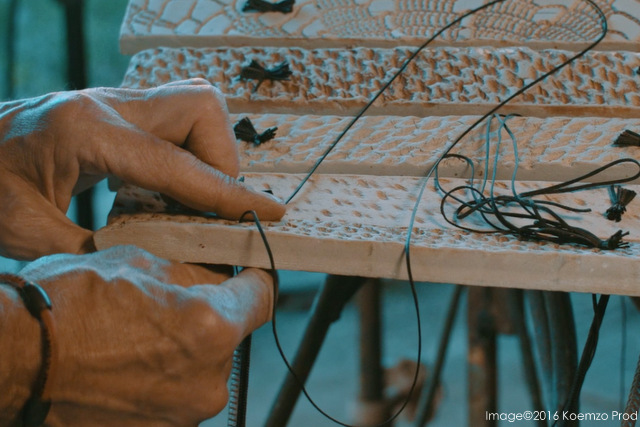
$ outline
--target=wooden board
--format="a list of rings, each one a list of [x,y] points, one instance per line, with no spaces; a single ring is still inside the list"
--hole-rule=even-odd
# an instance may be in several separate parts
[[[592,10],[581,0],[509,0],[468,19],[445,34],[421,54],[388,89],[328,157],[315,176],[292,201],[283,220],[265,225],[277,268],[376,277],[407,278],[404,250],[410,215],[422,177],[444,150],[476,119],[528,83],[575,54],[598,36],[601,28]],[[147,88],[182,79],[205,78],[224,92],[234,121],[248,114],[259,130],[277,126],[277,138],[260,146],[240,142],[242,173],[252,187],[269,188],[285,199],[329,144],[425,39],[468,8],[478,6],[483,0],[408,2],[404,0],[297,0],[293,14],[241,12],[245,0],[131,0],[122,26],[121,43],[124,52],[134,53],[122,87]],[[523,190],[573,178],[625,156],[637,159],[640,147],[612,147],[612,143],[625,128],[640,133],[640,3],[636,0],[596,0],[607,16],[610,31],[601,45],[515,100],[499,112],[524,115],[507,120],[519,149],[518,189]],[[411,266],[416,280],[494,286],[640,295],[640,210],[635,199],[620,224],[605,220],[602,213],[612,204],[605,188],[558,197],[560,202],[593,208],[590,214],[571,214],[568,221],[605,239],[621,229],[629,232],[630,247],[613,251],[519,240],[505,234],[479,234],[462,231],[445,222],[438,209],[442,196],[430,184],[421,202],[411,240]],[[161,256],[184,261],[269,267],[263,244],[254,225],[220,220],[207,215],[169,213],[158,195],[125,186],[119,191],[109,225],[95,234],[98,248],[127,243],[137,244]],[[502,137],[496,174],[500,191],[507,191],[516,160],[507,131],[491,129],[490,155],[496,151],[498,136]],[[253,59],[268,68],[286,60],[293,72],[289,81],[262,82],[238,79],[241,69]],[[478,178],[492,173],[492,167],[484,168],[485,126],[472,131],[453,151],[476,161]],[[441,176],[448,186],[458,185],[470,172],[465,162],[451,158],[442,164]],[[636,166],[612,169],[595,179],[606,180],[636,173]]]
[[[296,0],[293,14],[242,12],[246,0],[130,0],[121,31],[120,40],[122,53],[131,54],[144,49],[158,47],[278,46],[325,47],[418,45],[461,13],[485,3],[481,0],[415,1],[399,0]],[[483,11],[443,34],[437,43],[451,45],[484,45],[488,44],[513,45],[525,45],[535,48],[579,49],[599,35],[600,27],[596,12],[582,0],[509,0]],[[634,0],[595,0],[609,19],[609,32],[600,49],[615,50],[637,50],[640,43],[640,4]]]
[[[228,49],[159,48],[142,52],[132,58],[123,83],[123,87],[144,88],[158,86],[168,82],[193,78],[205,78],[225,94],[231,112],[254,113],[354,115],[364,107],[400,67],[413,51],[409,48],[306,49],[295,47],[248,47]],[[527,84],[572,57],[574,52],[555,50],[537,51],[527,48],[465,47],[442,47],[424,50],[380,97],[367,113],[375,115],[425,116],[442,115],[482,115]],[[501,112],[540,117],[575,116],[640,118],[640,54],[631,52],[591,52],[511,101]],[[264,81],[256,91],[257,81],[239,79],[240,71],[254,59],[268,68],[287,60],[293,74],[288,81]]]
[[[602,213],[610,206],[609,195],[603,189],[549,198],[578,207],[590,207],[594,211],[588,214],[570,214],[567,220],[606,238],[620,229],[632,232],[625,240],[632,242],[630,248],[607,251],[576,246],[522,241],[502,234],[478,234],[461,231],[446,223],[439,212],[441,196],[430,184],[419,207],[411,242],[411,266],[415,280],[505,287],[640,295],[640,209],[630,209],[619,224],[606,220]],[[420,179],[415,177],[336,175],[316,175],[291,202],[282,221],[264,224],[277,268],[374,277],[407,278],[404,250],[410,215],[417,197]],[[100,249],[119,244],[136,244],[162,257],[189,262],[224,263],[269,268],[268,256],[257,230],[252,223],[240,223],[195,215],[167,214],[159,195],[126,186],[119,192],[110,226],[96,233],[95,242]],[[287,197],[302,177],[298,174],[246,174],[247,183],[255,188],[271,188],[276,195]],[[549,185],[538,182],[517,183],[518,191]],[[452,188],[464,182],[458,179],[443,179],[443,187]],[[508,183],[500,182],[497,186],[499,192],[510,192]]]
[[[414,117],[390,116],[365,116],[356,123],[320,166],[319,173],[336,174],[346,173],[363,175],[422,176],[428,171],[451,143],[477,120],[477,116]],[[553,118],[513,117],[506,121],[517,142],[519,161],[517,178],[521,180],[562,181],[575,178],[609,162],[624,158],[640,159],[640,147],[617,147],[612,144],[625,129],[640,131],[640,119],[584,118],[557,117]],[[241,170],[245,172],[304,173],[308,171],[350,121],[349,117],[309,115],[304,116],[271,114],[257,115],[232,115],[234,124],[243,117],[249,117],[259,131],[274,127],[278,128],[274,139],[258,146],[245,142],[239,142]],[[515,154],[509,134],[494,120],[490,128],[490,156],[492,164],[499,136],[502,136],[496,179],[511,179],[515,164]],[[486,175],[484,164],[486,149],[486,122],[459,143],[452,153],[465,155],[475,163],[476,177],[480,178]],[[467,177],[471,174],[468,165],[460,159],[448,159],[441,164],[440,171],[442,177]],[[635,175],[639,171],[636,165],[621,165],[593,178],[600,181]]]

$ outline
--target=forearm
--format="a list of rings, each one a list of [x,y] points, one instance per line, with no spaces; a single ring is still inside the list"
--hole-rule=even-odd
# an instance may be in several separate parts
[[[37,320],[30,315],[16,291],[8,286],[0,285],[0,411],[0,427],[21,425],[19,418],[20,412],[31,393],[32,386],[35,382],[41,359],[40,349],[41,337],[40,327]]]

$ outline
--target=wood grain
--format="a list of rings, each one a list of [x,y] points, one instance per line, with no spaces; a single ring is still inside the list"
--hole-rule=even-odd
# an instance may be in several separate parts
[[[637,259],[640,254],[640,210],[628,211],[619,224],[606,220],[603,214],[610,204],[606,189],[548,197],[574,206],[592,208],[593,212],[586,214],[571,214],[568,220],[595,233],[604,239],[621,229],[630,231],[631,248],[606,251],[576,246],[524,241],[502,234],[478,234],[458,230],[445,222],[439,212],[441,196],[430,184],[419,206],[411,241],[411,264],[415,280],[481,285],[640,295],[637,279],[640,269]],[[415,202],[420,179],[413,177],[366,177],[354,175],[322,175],[315,177],[289,205],[286,215],[281,221],[263,224],[278,268],[372,277],[407,278],[404,253],[410,215]],[[159,195],[127,186],[118,193],[112,224],[96,233],[95,241],[99,249],[119,244],[135,244],[160,256],[181,261],[232,264],[269,268],[265,247],[254,224],[233,222],[191,213],[168,212]],[[276,195],[288,195],[302,178],[297,174],[247,174],[247,183],[255,188],[271,188]],[[524,182],[516,184],[520,190],[538,188],[547,183]],[[441,184],[446,188],[453,188],[464,181],[456,179],[444,179]],[[509,192],[509,184],[500,182],[497,191]]]

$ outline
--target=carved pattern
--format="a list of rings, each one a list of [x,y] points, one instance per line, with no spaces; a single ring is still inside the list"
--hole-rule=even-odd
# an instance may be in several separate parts
[[[469,19],[440,38],[440,46],[426,51],[370,111],[376,115],[361,120],[302,192],[294,199],[283,221],[266,225],[278,267],[341,274],[404,278],[406,274],[402,252],[410,211],[415,200],[418,182],[445,144],[453,140],[475,117],[459,115],[479,115],[598,36],[598,23],[585,3],[579,0],[511,0]],[[203,77],[224,90],[232,112],[255,113],[252,119],[259,128],[278,126],[278,137],[257,150],[242,143],[242,168],[250,186],[272,189],[278,196],[288,197],[301,176],[251,173],[247,171],[300,173],[306,171],[349,119],[337,116],[356,113],[412,51],[407,45],[415,45],[466,9],[477,6],[483,0],[298,0],[294,15],[241,13],[243,0],[131,0],[122,30],[122,46],[127,53],[154,46],[237,46],[230,49],[158,49],[134,55],[123,86],[149,87],[184,78]],[[564,180],[635,151],[611,147],[610,142],[625,128],[638,130],[640,106],[639,76],[640,58],[637,52],[640,33],[640,0],[596,0],[606,12],[611,29],[599,52],[592,52],[512,103],[508,111],[539,117],[515,118],[509,122],[521,147],[520,179]],[[632,206],[619,225],[606,221],[601,214],[611,205],[604,189],[564,197],[570,204],[595,208],[592,215],[573,215],[571,221],[606,238],[619,228],[631,231],[631,248],[610,252],[521,241],[505,235],[468,234],[445,224],[438,211],[440,196],[428,188],[417,219],[412,245],[413,266],[419,280],[640,295],[638,288],[640,244],[640,212]],[[135,243],[168,258],[194,262],[223,262],[268,268],[265,251],[253,226],[198,216],[166,214],[160,197],[129,189],[120,191],[110,226],[96,233],[95,243],[101,248],[114,244]],[[270,65],[288,59],[295,76],[291,82],[265,83],[253,94],[253,83],[234,79],[251,58]],[[460,145],[461,152],[477,160],[482,158],[483,129],[478,129]],[[514,160],[508,141],[503,141],[499,177],[508,179]],[[445,165],[443,176],[461,176],[465,171],[453,159]],[[275,48],[247,48],[243,45],[298,46]],[[519,182],[520,189],[544,184]],[[559,116],[597,116],[601,118],[564,118]],[[508,45],[525,45],[529,48],[509,49]],[[550,47],[567,49],[533,51]]]
[[[470,125],[475,121],[477,117],[461,116],[429,117],[365,116],[359,120],[322,164],[318,172],[332,174],[347,173],[368,175],[421,176],[431,167],[447,146]],[[624,129],[640,129],[640,119],[576,118],[551,118],[513,117],[507,122],[518,143],[519,165],[518,178],[523,180],[560,181],[571,179],[617,159],[635,156],[635,149],[615,147],[611,144]],[[278,127],[276,138],[257,147],[250,143],[239,142],[242,170],[246,172],[260,172],[303,173],[308,171],[351,119],[336,116],[267,115],[249,116],[258,129]],[[468,156],[476,162],[476,175],[484,175],[485,138],[486,124],[482,124],[461,142],[453,152]],[[503,130],[497,179],[510,179],[515,163],[513,150],[508,134]],[[464,162],[451,158],[441,164],[441,177],[467,176],[469,172]],[[611,179],[637,173],[637,168],[618,167],[600,176],[599,179]],[[491,154],[495,152],[497,123],[492,124]],[[242,116],[231,117],[235,122]]]
[[[122,86],[137,88],[152,87],[172,81],[198,77],[209,80],[225,93],[231,111],[280,113],[345,114],[353,115],[363,107],[402,64],[411,52],[408,48],[384,49],[357,48],[353,49],[251,48],[217,49],[159,48],[138,53],[132,59]],[[370,110],[371,114],[423,116],[457,114],[482,114],[526,84],[571,57],[574,53],[557,50],[534,51],[527,48],[443,48],[425,50],[388,89]],[[516,112],[524,115],[545,116],[569,115],[574,116],[636,117],[640,112],[640,76],[636,71],[640,65],[640,54],[629,52],[591,52],[512,101],[502,112]],[[268,65],[288,60],[293,74],[290,81],[263,83],[257,92],[252,92],[256,82],[237,79],[242,67],[252,59]]]
[[[294,13],[285,15],[276,13],[262,14],[241,12],[245,0],[131,0],[121,31],[121,45],[124,53],[133,53],[146,48],[161,46],[195,46],[292,45],[317,47],[340,46],[394,46],[400,44],[419,44],[461,13],[482,4],[482,0],[451,0],[447,1],[425,0],[297,0]],[[464,21],[461,26],[453,28],[441,36],[442,43],[472,45],[486,44],[490,40],[506,44],[525,44],[572,49],[596,38],[600,32],[597,14],[586,2],[579,0],[511,0],[491,7]],[[640,4],[637,0],[596,0],[608,18],[610,30],[601,48],[636,50],[640,41],[640,21],[637,17]]]
[[[313,176],[288,206],[287,213],[282,221],[268,224],[267,231],[294,231],[298,235],[312,237],[328,237],[345,240],[363,240],[380,241],[380,237],[393,242],[404,242],[408,224],[422,178],[409,177],[348,175],[324,175]],[[610,205],[610,199],[606,187],[576,193],[542,196],[538,198],[583,208],[592,208],[594,212],[585,214],[575,213],[568,214],[569,222],[575,221],[599,235],[609,236],[622,227],[640,229],[640,209],[630,209],[619,224],[608,221],[603,214]],[[437,191],[431,181],[423,197],[416,219],[416,245],[438,246],[442,243],[422,240],[425,230],[453,235],[469,234],[448,224],[440,214],[441,193]],[[164,214],[167,206],[157,194],[126,185],[119,193],[112,218],[130,214],[126,221],[146,221],[149,217],[137,215],[141,213]],[[251,174],[245,176],[247,185],[256,189],[270,189],[276,196],[286,199],[302,179],[302,175],[282,174]],[[168,222],[219,223],[234,226],[235,221],[220,220],[198,215],[165,215]],[[530,181],[519,181],[516,186],[518,193],[550,185],[549,183]],[[465,184],[466,180],[443,178],[439,182],[445,190]],[[496,194],[509,194],[512,189],[508,181],[497,181]],[[640,232],[626,239],[640,243]],[[467,224],[489,230],[481,221]],[[454,246],[460,245],[456,237],[447,244]],[[504,242],[503,238],[497,238],[497,242]],[[636,185],[627,188],[638,190]]]
[[[419,177],[383,177],[348,175],[320,175],[315,177],[292,202],[285,217],[279,222],[264,224],[279,267],[313,271],[317,270],[339,274],[368,274],[401,278],[405,275],[402,253],[410,212],[416,199]],[[464,254],[465,260],[480,259],[491,265],[505,265],[504,270],[486,271],[487,277],[477,278],[475,284],[506,284],[510,286],[539,287],[540,270],[548,273],[549,257],[569,269],[566,263],[582,259],[592,272],[600,267],[617,276],[615,265],[633,266],[640,254],[640,210],[634,209],[626,213],[621,223],[608,222],[602,214],[610,202],[605,189],[551,197],[574,206],[594,208],[591,214],[572,214],[570,220],[606,238],[619,228],[632,231],[630,248],[613,251],[600,251],[577,246],[521,241],[509,236],[496,234],[470,234],[452,227],[443,220],[439,212],[440,197],[430,184],[420,206],[412,239],[412,259],[420,280],[443,279],[437,276],[445,271],[450,281],[464,273],[455,271],[458,257]],[[164,213],[164,204],[152,193],[129,187],[119,191],[111,224],[96,234],[96,243],[101,249],[114,244],[135,243],[162,256],[193,262],[238,262],[242,259],[244,265],[267,267],[265,254],[254,225],[190,215],[169,215]],[[276,174],[249,174],[246,181],[255,188],[270,188],[278,195],[287,196],[300,180],[300,176]],[[526,261],[522,267],[529,271],[539,270],[535,277],[514,277],[512,268],[504,263],[503,257],[508,253],[510,262],[516,269],[520,267],[520,255],[526,254]],[[581,290],[571,283],[573,290],[598,291],[595,287],[614,283],[613,279],[600,283],[595,279],[605,273],[601,272],[580,282]],[[517,184],[520,191],[546,185],[533,182],[522,182]],[[446,189],[461,184],[461,180],[442,180]],[[175,239],[183,242],[178,249],[161,242]],[[498,183],[498,192],[510,191],[507,183]],[[225,245],[214,244],[223,234],[229,243]],[[431,271],[434,262],[433,257],[444,264]],[[624,279],[624,284],[615,283],[618,290],[632,281]],[[342,256],[337,263],[335,251],[339,246]],[[622,277],[634,277],[634,272],[628,270]],[[548,275],[563,274],[563,268]],[[384,265],[370,265],[378,260]]]

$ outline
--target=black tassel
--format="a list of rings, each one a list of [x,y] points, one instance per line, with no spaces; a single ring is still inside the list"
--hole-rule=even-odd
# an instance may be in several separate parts
[[[263,0],[248,0],[243,7],[244,12],[254,11],[261,12],[275,12],[288,13],[292,12],[295,0],[283,0],[277,3],[273,3]]]
[[[636,192],[632,190],[626,189],[619,185],[613,185],[608,188],[613,205],[605,213],[607,219],[617,222],[621,221],[622,214],[626,211],[626,206],[633,200],[636,195]]]
[[[258,80],[258,84],[253,90],[253,92],[257,91],[262,82],[266,79],[276,81],[288,80],[292,73],[287,62],[285,61],[273,68],[269,69],[265,68],[255,60],[252,60],[248,66],[243,67],[239,77],[244,80],[249,79]]]
[[[640,146],[640,134],[629,130],[624,130],[618,137],[614,142],[613,145],[618,146]]]
[[[603,240],[594,234],[584,229],[555,221],[544,221],[537,221],[532,225],[519,228],[515,233],[520,239],[528,240],[549,241],[558,244],[577,244],[604,250],[612,250],[629,247],[629,243],[622,240],[626,236],[630,233],[619,230],[607,239]]]
[[[618,231],[608,239],[602,242],[599,248],[606,250],[614,250],[620,248],[627,248],[630,246],[628,242],[624,242],[622,238],[630,234],[629,232],[623,232],[622,230],[618,230]]]
[[[277,127],[270,128],[259,134],[248,117],[244,117],[234,126],[234,130],[236,138],[247,142],[251,142],[257,145],[259,145],[274,138],[276,133]]]

